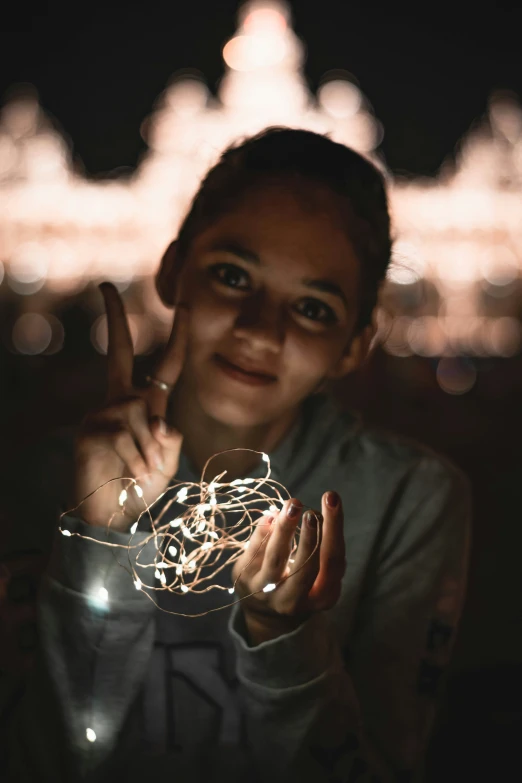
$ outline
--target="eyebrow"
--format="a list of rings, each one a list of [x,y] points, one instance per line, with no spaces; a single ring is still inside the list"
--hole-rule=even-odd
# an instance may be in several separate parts
[[[257,254],[231,241],[226,241],[214,244],[209,249],[210,252],[225,252],[234,255],[247,263],[258,266],[261,266],[261,260]],[[334,295],[341,299],[348,311],[349,305],[346,297],[340,286],[332,281],[327,279],[316,279],[306,278],[301,281],[306,287],[316,290]]]

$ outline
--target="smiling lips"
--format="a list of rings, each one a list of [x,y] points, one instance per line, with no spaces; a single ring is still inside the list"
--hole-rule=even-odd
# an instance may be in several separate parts
[[[278,380],[275,376],[265,372],[249,370],[245,368],[232,363],[220,355],[216,354],[214,358],[217,364],[223,372],[225,372],[228,376],[247,384],[252,385],[268,385]]]

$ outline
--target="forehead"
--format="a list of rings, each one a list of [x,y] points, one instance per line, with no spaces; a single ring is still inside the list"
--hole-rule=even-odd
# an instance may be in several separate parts
[[[350,235],[355,225],[349,202],[325,187],[306,182],[298,183],[287,183],[275,182],[250,188],[226,213],[219,217],[195,238],[192,249],[198,252],[209,250],[221,240],[231,241],[259,255],[263,263],[274,264],[290,273],[295,272],[301,276],[319,273],[323,276],[329,275],[351,286],[358,281],[359,264]]]

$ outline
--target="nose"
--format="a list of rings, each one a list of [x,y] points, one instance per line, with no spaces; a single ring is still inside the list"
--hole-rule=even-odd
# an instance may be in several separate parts
[[[237,339],[247,341],[252,349],[260,352],[265,351],[275,353],[279,351],[284,341],[284,315],[275,302],[270,302],[266,296],[256,296],[243,301],[234,326],[234,335]]]

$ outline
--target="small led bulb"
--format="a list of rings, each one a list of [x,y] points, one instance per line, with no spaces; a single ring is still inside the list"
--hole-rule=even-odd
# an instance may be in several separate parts
[[[176,556],[177,552],[177,550],[175,546],[171,545],[168,548],[169,555]]]
[[[123,506],[128,496],[126,489],[122,490],[119,496],[119,505],[122,506]]]
[[[70,531],[66,529],[64,529],[61,531],[63,535],[67,537],[71,537],[71,535],[72,535]]]
[[[175,527],[179,527],[183,521],[182,518],[178,517],[170,522],[170,526]]]
[[[272,591],[276,588],[276,584],[274,583],[269,583],[263,588],[263,592],[268,592]]]
[[[106,588],[104,587],[100,587],[98,591],[98,597],[103,601],[108,601],[108,592]]]
[[[86,737],[89,742],[95,742],[96,740],[96,734],[92,728],[87,728],[86,731]]]
[[[134,489],[138,497],[142,498],[143,496],[143,491],[141,487],[137,484],[135,484],[134,487]]]
[[[269,458],[267,454],[265,453],[263,453],[262,456],[262,460],[266,462],[267,463],[269,462]]]
[[[176,496],[179,501],[182,502],[186,499],[188,494],[188,490],[186,487],[182,487],[178,492]]]
[[[142,588],[142,583],[138,576],[134,581],[135,588],[138,590],[141,590]]]
[[[135,534],[136,531],[138,526],[138,522],[137,521],[131,526],[130,530],[131,534]]]
[[[230,588],[228,590],[229,595],[230,594],[234,594],[234,587]]]
[[[181,591],[185,593],[189,591],[189,588],[185,585],[181,585]]]

